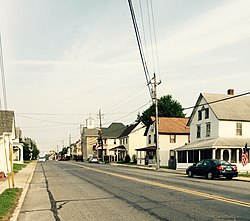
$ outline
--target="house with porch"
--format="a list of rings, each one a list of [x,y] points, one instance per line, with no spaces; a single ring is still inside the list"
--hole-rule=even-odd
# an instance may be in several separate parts
[[[118,143],[119,143],[119,137],[123,132],[126,128],[126,127],[123,123],[115,122],[114,123],[110,123],[112,124],[107,128],[102,128],[102,134],[103,148],[103,152],[104,156],[109,156],[109,161],[117,161],[118,159],[118,153],[116,148]],[[101,156],[102,147],[100,146],[98,147],[99,155]],[[122,158],[121,151],[119,157]]]
[[[16,137],[15,130],[15,124],[14,111],[2,110],[0,112],[0,176],[5,176],[11,172],[11,167],[13,163],[13,160],[11,160],[11,156],[13,153],[13,139],[14,141]]]
[[[115,161],[117,161],[124,160],[126,155],[128,154],[132,162],[133,158],[137,158],[136,153],[136,149],[141,147],[145,147],[146,143],[146,138],[144,135],[145,130],[145,126],[142,122],[138,122],[127,126],[125,130],[123,132],[118,138],[119,138],[119,145],[109,150],[114,152],[115,153],[111,154],[115,156]]]
[[[160,166],[175,167],[175,162],[174,149],[178,147],[182,146],[187,143],[189,143],[189,139],[190,131],[189,126],[187,126],[188,118],[163,117],[159,117],[159,127],[158,125],[159,140],[158,144],[160,159]],[[137,165],[156,165],[156,155],[155,136],[156,138],[155,131],[155,118],[152,118],[152,124],[148,125],[146,129],[144,134],[146,137],[146,147],[136,149],[137,153]]]
[[[18,164],[22,164],[24,163],[23,154],[23,149],[22,136],[22,132],[20,128],[18,127],[16,127],[16,136],[14,141],[13,139],[13,159],[14,163]]]
[[[221,159],[236,164],[240,172],[250,171],[250,162],[245,166],[242,165],[242,149],[246,144],[250,144],[250,96],[234,96],[234,90],[230,88],[226,94],[218,94],[202,93],[200,94],[187,124],[190,128],[190,143],[181,147],[176,149],[177,169],[185,169],[190,165],[199,161],[199,160],[212,158],[213,159]]]

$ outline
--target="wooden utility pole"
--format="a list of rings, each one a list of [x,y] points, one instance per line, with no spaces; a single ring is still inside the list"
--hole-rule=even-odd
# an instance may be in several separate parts
[[[101,153],[102,161],[104,164],[104,160],[103,147],[102,132],[102,124],[101,117],[102,117],[101,113],[101,109],[99,109],[99,117],[100,125],[99,136],[99,140],[101,148]]]
[[[154,72],[154,82],[153,93],[153,97],[155,101],[155,110],[156,114],[155,125],[155,138],[156,154],[156,170],[159,170],[160,168],[160,155],[159,150],[160,152],[159,143],[159,134],[158,130],[159,124],[158,107],[157,91],[157,87],[158,83],[156,81],[156,75]]]

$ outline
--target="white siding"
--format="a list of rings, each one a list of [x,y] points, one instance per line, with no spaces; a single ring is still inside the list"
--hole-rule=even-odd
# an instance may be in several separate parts
[[[218,120],[212,111],[209,107],[209,106],[204,103],[206,103],[203,97],[200,103],[200,104],[204,104],[204,108],[209,108],[209,118],[207,119],[205,119],[205,112],[203,109],[202,114],[202,119],[200,120],[198,120],[198,111],[202,109],[203,106],[198,107],[195,113],[191,122],[190,129],[190,141],[191,143],[196,141],[199,140],[209,139],[214,138],[218,138],[219,136],[219,132],[218,130],[219,126],[219,122]],[[211,123],[211,132],[210,137],[206,137],[206,123]],[[197,125],[201,125],[201,137],[197,139]]]
[[[242,122],[242,136],[237,136],[236,133],[236,123],[240,121],[220,121],[219,126],[219,135],[220,137],[231,138],[249,138],[250,136],[250,122]]]

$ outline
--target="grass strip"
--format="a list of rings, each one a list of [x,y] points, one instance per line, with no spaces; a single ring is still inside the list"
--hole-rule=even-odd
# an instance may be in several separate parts
[[[21,194],[22,190],[23,189],[18,188],[15,188],[11,189],[7,189],[1,194],[0,195],[0,221],[5,221],[9,220],[12,215],[13,212],[17,204]]]
[[[25,167],[26,167],[26,164],[15,164],[14,162],[13,166],[13,170],[15,174],[16,173],[21,170]]]

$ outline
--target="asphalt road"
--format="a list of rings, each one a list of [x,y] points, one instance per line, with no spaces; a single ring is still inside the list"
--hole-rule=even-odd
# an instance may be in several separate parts
[[[130,168],[116,167],[108,165],[84,163],[70,161],[66,162],[46,161],[47,162],[38,164],[29,190],[19,216],[19,221],[26,220],[75,220],[107,220],[111,221],[150,220],[169,220],[173,221],[198,220],[250,220],[250,183],[235,180],[229,181],[224,179],[212,180],[207,180],[204,178],[189,178],[184,175],[159,172]]]

